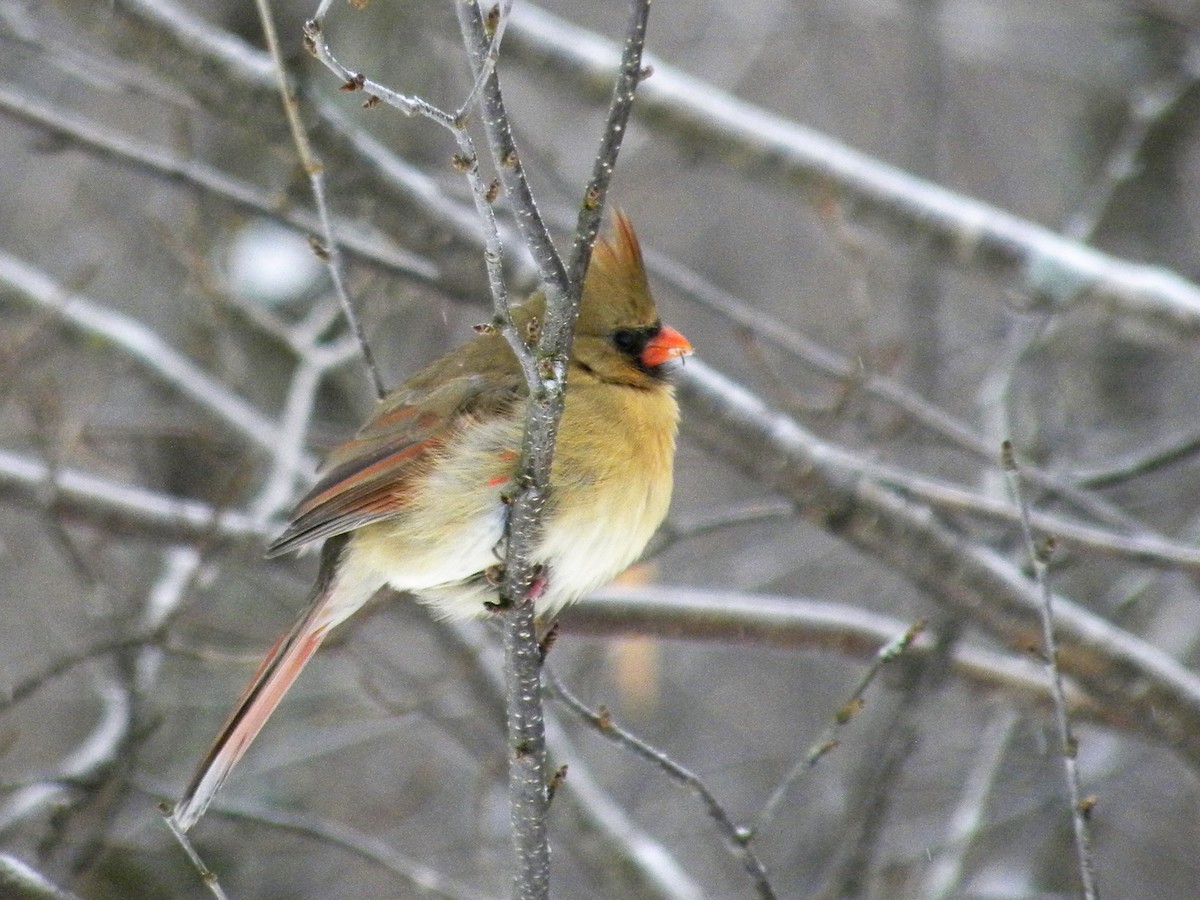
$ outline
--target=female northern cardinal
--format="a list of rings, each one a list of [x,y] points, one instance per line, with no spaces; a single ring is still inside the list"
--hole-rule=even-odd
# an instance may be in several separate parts
[[[273,555],[324,539],[320,573],[307,610],[269,653],[174,809],[173,820],[185,832],[199,819],[227,776],[329,631],[359,609],[383,585],[413,593],[442,617],[460,619],[484,615],[497,596],[493,571],[503,557],[507,491],[512,489],[524,428],[527,387],[515,356],[501,334],[481,334],[424,369],[384,399],[360,433],[331,452],[318,483],[298,505],[290,525],[268,551]],[[616,214],[614,236],[598,242],[584,283],[541,541],[532,560],[541,566],[543,583],[535,604],[543,618],[608,581],[637,558],[666,514],[670,498],[678,408],[663,364],[693,352],[687,339],[658,320],[636,237],[626,217]],[[544,311],[544,299],[537,295],[512,313],[518,328],[533,333]]]

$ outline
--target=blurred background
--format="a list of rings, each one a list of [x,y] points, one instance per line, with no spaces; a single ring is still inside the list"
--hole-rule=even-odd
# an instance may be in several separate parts
[[[637,225],[663,316],[697,346],[696,378],[714,369],[869,470],[865,477],[1018,577],[1030,568],[998,461],[1004,437],[1042,477],[1026,499],[1054,521],[1101,534],[1062,543],[1051,567],[1054,589],[1191,689],[1200,615],[1200,459],[1200,240],[1200,11],[1187,0],[806,0],[654,4],[646,44],[651,63],[609,196]],[[261,558],[324,451],[356,429],[372,408],[373,390],[306,237],[317,230],[252,3],[0,0],[0,622],[0,851],[86,899],[208,896],[155,809],[178,794],[262,655],[304,602],[315,560]],[[652,552],[609,597],[665,612],[648,624],[586,604],[566,615],[549,665],[571,690],[696,774],[752,840],[778,897],[1042,898],[1079,896],[1070,809],[1034,624],[1024,641],[953,599],[959,573],[867,552],[719,434],[737,428],[686,404],[672,516]],[[192,836],[233,898],[497,897],[508,893],[509,832],[495,634],[484,628],[448,629],[402,599],[357,617],[321,651]],[[465,338],[490,313],[478,226],[449,131],[347,91],[300,46],[313,5],[279,0],[272,7],[345,245],[350,289],[389,386]],[[1196,715],[1137,707],[1155,688],[1136,664],[1120,667],[1099,651],[1069,672],[1098,883],[1108,897],[1192,897],[1200,880]],[[694,794],[550,701],[552,757],[571,771],[552,808],[555,897],[754,897],[757,891]],[[517,4],[498,63],[513,126],[539,205],[565,250],[603,121],[610,83],[584,66],[594,40],[622,41],[627,4],[606,2]],[[452,111],[471,83],[450,3],[333,5],[324,30],[339,60],[384,85]],[[793,631],[689,627],[688,601],[795,611]],[[834,727],[878,644],[926,621],[920,652],[886,665],[847,724]],[[507,269],[515,292],[533,288],[532,274],[506,221]],[[1112,267],[1106,287],[1080,272],[1099,259]],[[777,146],[813,140],[811,158],[798,162]],[[811,767],[805,756],[831,738],[838,744]]]

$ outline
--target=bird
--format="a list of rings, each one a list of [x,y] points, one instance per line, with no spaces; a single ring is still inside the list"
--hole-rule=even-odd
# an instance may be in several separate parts
[[[288,526],[267,550],[270,557],[322,542],[320,570],[305,610],[267,655],[169,815],[175,826],[185,833],[200,819],[228,776],[327,635],[385,587],[414,596],[441,619],[464,620],[495,615],[509,499],[516,486],[529,389],[517,357],[498,329],[484,327],[472,338],[424,368],[380,400],[371,417],[353,437],[330,451],[310,492],[298,502]],[[628,217],[617,211],[610,232],[598,238],[583,284],[540,538],[530,558],[538,573],[533,606],[540,622],[550,622],[563,607],[608,582],[637,559],[667,514],[673,487],[673,463],[680,414],[669,375],[694,348],[680,332],[661,322],[649,287],[640,246]],[[532,341],[545,315],[545,296],[538,292],[512,310],[513,324]]]

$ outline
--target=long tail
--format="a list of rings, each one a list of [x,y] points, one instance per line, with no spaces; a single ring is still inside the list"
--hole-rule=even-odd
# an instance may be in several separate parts
[[[186,832],[200,819],[228,776],[333,626],[344,619],[349,613],[337,614],[331,608],[339,598],[335,576],[346,536],[328,539],[322,553],[320,572],[308,607],[292,628],[278,640],[245,690],[172,812],[172,817],[179,828]]]

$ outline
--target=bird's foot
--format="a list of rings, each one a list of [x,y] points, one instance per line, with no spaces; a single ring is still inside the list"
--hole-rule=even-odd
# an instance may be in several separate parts
[[[539,652],[540,662],[544,665],[548,654],[556,642],[559,631],[559,623],[556,619],[544,634],[539,641]]]
[[[531,602],[536,602],[544,593],[548,584],[545,565],[535,565],[531,581],[524,597]],[[499,563],[484,569],[482,576],[489,587],[499,591],[504,584],[506,570],[504,565]],[[494,601],[485,601],[484,606],[490,611],[500,613],[512,606],[512,601],[500,596]]]

